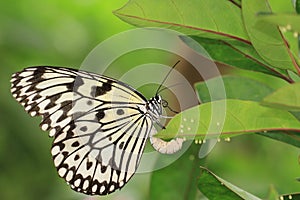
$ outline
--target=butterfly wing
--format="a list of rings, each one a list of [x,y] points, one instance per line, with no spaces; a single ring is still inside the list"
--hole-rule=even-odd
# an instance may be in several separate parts
[[[40,125],[43,131],[49,130],[49,136],[54,138],[51,153],[59,175],[65,179],[72,189],[83,193],[103,195],[111,193],[117,189],[122,188],[129,180],[135,172],[139,163],[148,136],[152,128],[152,121],[146,111],[146,98],[126,84],[110,78],[92,73],[66,68],[44,66],[27,68],[13,75],[11,81],[12,85],[11,90],[13,95],[31,116],[42,115],[42,121]]]

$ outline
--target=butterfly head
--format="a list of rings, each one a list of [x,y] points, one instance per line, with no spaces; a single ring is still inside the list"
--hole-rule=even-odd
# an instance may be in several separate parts
[[[159,119],[162,114],[162,103],[163,101],[160,95],[159,96],[158,94],[153,97],[147,102],[147,106],[149,114],[156,119]]]

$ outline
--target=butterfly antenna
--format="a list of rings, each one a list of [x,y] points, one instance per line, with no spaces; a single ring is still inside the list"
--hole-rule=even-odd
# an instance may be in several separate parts
[[[161,92],[160,90],[162,86],[168,77],[169,75],[176,66],[180,61],[181,60],[178,60],[169,71],[161,83],[156,92],[156,95]]]
[[[162,92],[163,91],[167,89],[169,89],[176,86],[181,85],[183,84],[181,83],[177,83],[172,85],[171,85],[163,88],[158,91],[157,94]]]

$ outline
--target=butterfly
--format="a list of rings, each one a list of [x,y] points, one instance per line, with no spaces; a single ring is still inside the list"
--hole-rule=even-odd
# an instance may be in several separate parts
[[[164,100],[158,93],[148,100],[139,92],[127,84],[112,78],[89,72],[63,67],[40,66],[38,67],[29,67],[12,75],[11,82],[11,92],[13,96],[25,109],[31,116],[43,116],[40,125],[42,130],[49,131],[49,136],[54,138],[51,150],[53,161],[58,173],[70,186],[73,190],[90,195],[107,195],[123,187],[130,179],[137,170],[148,136],[154,148],[161,153],[174,153],[180,149],[183,141],[180,137],[167,142],[153,136],[156,132],[153,124],[158,124],[161,128],[165,128],[160,122]]]

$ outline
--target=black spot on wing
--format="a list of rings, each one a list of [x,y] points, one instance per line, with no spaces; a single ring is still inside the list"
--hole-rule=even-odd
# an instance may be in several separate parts
[[[112,81],[109,80],[105,83],[103,83],[102,88],[107,92],[111,90],[111,87]]]
[[[74,147],[78,147],[80,145],[78,141],[75,141],[74,144],[73,142],[71,146]]]
[[[122,149],[124,146],[124,142],[121,142],[119,145],[119,149]]]
[[[87,162],[86,165],[86,169],[88,170],[92,167],[93,163],[94,162]]]
[[[61,153],[63,154],[62,155],[65,157],[66,157],[70,154],[66,151],[65,151]]]
[[[42,67],[39,67],[35,68],[33,75],[35,79],[40,78],[42,74],[44,74],[46,70],[46,68]]]
[[[94,97],[100,96],[106,94],[106,91],[102,88],[104,87],[96,86],[92,86],[91,96],[96,96]]]
[[[77,153],[74,158],[75,161],[77,161],[80,157]]]
[[[105,173],[106,169],[107,171],[107,166],[102,165],[101,168],[101,173]]]
[[[87,126],[84,126],[80,128],[81,131],[86,132],[87,130]]]
[[[105,114],[103,110],[99,109],[101,110],[98,110],[97,114],[96,112],[96,117],[98,121],[99,121],[104,118]]]
[[[124,110],[122,109],[118,109],[117,112],[118,115],[123,115],[124,114]]]
[[[83,80],[81,76],[77,76],[73,84],[75,84],[73,86],[73,90],[76,91],[78,91],[78,88],[84,84]]]
[[[110,91],[112,88],[112,81],[108,80],[107,82],[102,83],[102,86],[92,86],[90,95],[95,97],[103,95]]]

